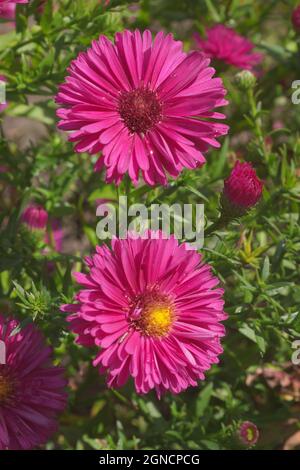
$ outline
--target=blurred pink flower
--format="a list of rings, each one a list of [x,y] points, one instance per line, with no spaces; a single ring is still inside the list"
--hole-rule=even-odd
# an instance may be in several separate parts
[[[6,19],[13,20],[15,19],[16,9],[16,4],[8,3],[1,3],[1,0],[0,1],[0,18]]]
[[[119,184],[127,171],[132,181],[137,185],[140,171],[146,183],[150,185],[167,184],[167,175],[176,178],[184,168],[194,169],[205,162],[204,152],[211,146],[216,147],[220,146],[216,138],[228,132],[228,126],[214,122],[210,119],[224,119],[224,115],[213,110],[228,103],[224,98],[226,91],[220,78],[213,78],[215,70],[209,66],[209,61],[198,52],[184,53],[182,42],[174,40],[171,34],[158,33],[153,42],[150,30],[142,34],[138,30],[116,33],[114,45],[104,36],[93,42],[91,48],[80,54],[72,63],[65,81],[60,87],[56,99],[57,103],[64,105],[56,112],[61,119],[58,126],[61,130],[72,131],[68,140],[76,143],[75,148],[76,152],[103,153],[102,159],[107,171],[106,178],[108,182]]]
[[[16,4],[26,4],[30,1],[28,0],[0,0],[0,18],[9,19],[13,19],[15,18],[16,10]]]
[[[29,0],[0,0],[0,4],[25,4],[29,3]]]
[[[246,446],[252,446],[256,444],[258,440],[259,436],[259,432],[257,426],[253,423],[249,421],[242,422],[238,430],[238,436],[240,440],[240,442]]]
[[[90,274],[75,273],[75,279],[84,287],[76,296],[77,304],[65,305],[60,308],[63,312],[72,312],[68,317],[71,328],[78,336],[77,343],[87,346],[96,345],[100,350],[93,364],[98,367],[100,373],[108,372],[108,387],[122,387],[130,376],[133,377],[137,393],[146,394],[153,388],[159,397],[167,391],[177,394],[191,386],[197,386],[197,380],[205,380],[205,372],[214,364],[219,362],[218,357],[223,351],[220,342],[226,331],[221,323],[228,316],[223,312],[222,288],[215,288],[220,281],[212,275],[210,266],[203,263],[201,254],[193,250],[188,250],[185,243],[180,245],[173,235],[170,239],[163,238],[162,232],[148,232],[148,239],[136,237],[125,239],[113,239],[111,251],[106,245],[96,247],[96,254],[86,260]]]
[[[51,348],[45,345],[43,337],[39,331],[31,324],[16,332],[14,331],[21,326],[19,322],[10,318],[6,319],[0,314],[0,337],[6,346],[6,364],[0,364],[0,450],[26,450],[31,449],[47,442],[48,438],[57,430],[57,414],[65,408],[66,402],[66,396],[64,389],[66,382],[63,376],[64,372],[61,368],[53,366],[51,362]]]
[[[33,204],[32,204],[26,208],[23,213],[21,217],[21,219],[29,228],[34,229],[38,229],[43,230],[46,228],[48,220],[48,214],[46,210],[41,206]]]
[[[208,57],[222,61],[230,65],[232,65],[238,68],[251,70],[260,63],[263,57],[262,54],[252,52],[255,46],[251,41],[235,32],[234,30],[221,24],[217,24],[206,31],[207,38],[203,39],[198,33],[194,34],[195,41],[199,49],[205,53]]]
[[[292,23],[294,28],[296,32],[300,32],[300,5],[299,5],[293,10],[292,15]]]

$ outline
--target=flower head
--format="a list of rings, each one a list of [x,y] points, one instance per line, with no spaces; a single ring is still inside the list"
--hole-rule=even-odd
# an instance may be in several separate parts
[[[0,0],[0,4],[25,4],[29,3],[29,0]]]
[[[238,68],[251,70],[262,61],[262,55],[258,53],[254,53],[253,50],[255,46],[251,41],[235,32],[234,30],[222,24],[217,24],[206,31],[207,38],[203,39],[197,32],[194,36],[196,43],[200,50],[204,52],[208,57],[222,61],[230,65],[232,65]]]
[[[259,432],[257,426],[253,423],[249,421],[244,421],[240,426],[238,430],[238,436],[241,443],[247,446],[252,446],[256,444],[258,440],[259,436]]]
[[[216,287],[219,282],[211,273],[210,266],[202,263],[202,256],[195,251],[188,250],[185,243],[179,245],[175,238],[166,239],[161,232],[149,232],[147,239],[143,238],[113,239],[111,250],[105,246],[98,247],[95,255],[87,259],[89,274],[76,273],[75,278],[83,287],[76,297],[78,303],[62,306],[63,311],[72,312],[68,319],[72,330],[78,335],[77,343],[87,346],[95,345],[100,349],[94,362],[100,373],[108,372],[108,387],[120,387],[128,380],[129,376],[133,377],[136,391],[143,394],[155,389],[159,397],[165,391],[178,393],[204,379],[205,373],[214,363],[218,363],[218,357],[222,352],[220,340],[225,333],[224,327],[220,322],[226,318],[223,308],[223,290]]]
[[[18,321],[11,319],[6,319],[0,314],[0,337],[5,345],[5,364],[0,363],[0,450],[28,450],[45,443],[57,428],[56,418],[58,413],[64,409],[66,402],[66,395],[64,389],[66,382],[63,376],[63,369],[53,366],[51,362],[51,348],[44,344],[42,334],[31,324],[17,332],[20,325]]]
[[[293,10],[292,15],[292,23],[294,28],[296,32],[300,32],[300,5],[299,5]]]
[[[218,147],[217,137],[227,133],[228,129],[226,125],[214,122],[210,119],[222,119],[225,115],[214,112],[214,108],[227,104],[224,98],[226,92],[220,78],[213,78],[215,70],[208,65],[210,61],[198,52],[184,53],[182,49],[182,42],[174,40],[171,34],[165,36],[162,32],[158,33],[153,42],[150,31],[146,31],[142,35],[138,30],[134,32],[126,31],[116,34],[114,45],[103,35],[85,53],[81,53],[71,65],[64,84],[60,86],[56,101],[63,106],[57,111],[61,120],[58,125],[61,130],[72,131],[69,140],[76,142],[75,148],[76,152],[103,153],[102,159],[107,171],[106,176],[108,182],[119,183],[127,171],[134,184],[138,182],[140,171],[147,184],[167,184],[167,175],[176,178],[184,168],[194,169],[205,162],[204,153],[210,146]]]
[[[0,17],[6,19],[13,19],[15,18],[16,10],[16,4],[24,4],[28,3],[29,0],[0,0]]]
[[[230,212],[236,212],[236,216],[244,214],[247,210],[256,205],[262,196],[263,182],[258,178],[255,170],[250,163],[237,161],[229,177],[225,180],[222,198],[223,207]]]
[[[46,228],[48,220],[48,214],[46,210],[41,206],[37,205],[29,205],[24,211],[22,215],[22,220],[29,228],[34,229],[38,229],[43,230]]]

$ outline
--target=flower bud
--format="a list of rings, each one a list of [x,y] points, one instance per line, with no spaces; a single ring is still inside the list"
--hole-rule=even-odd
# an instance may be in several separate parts
[[[46,210],[41,206],[35,205],[29,205],[24,211],[22,215],[21,219],[29,228],[33,230],[36,229],[43,230],[46,228],[48,220],[48,214]]]
[[[223,213],[229,215],[233,218],[243,216],[251,207],[255,206],[262,196],[263,182],[257,177],[256,172],[250,163],[237,161],[229,177],[224,182],[224,189],[221,198],[221,202]]]
[[[249,70],[244,70],[235,75],[235,81],[238,87],[241,91],[246,91],[250,89],[253,89],[256,84],[256,78],[254,74]]]
[[[292,14],[292,18],[291,18],[294,29],[296,32],[300,33],[300,5],[299,5],[293,10]]]

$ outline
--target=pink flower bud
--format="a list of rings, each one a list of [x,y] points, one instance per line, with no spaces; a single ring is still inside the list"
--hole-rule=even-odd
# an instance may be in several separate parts
[[[43,230],[46,228],[48,220],[48,214],[46,210],[41,206],[35,205],[29,205],[24,211],[22,215],[21,220],[32,229],[38,229]]]
[[[299,5],[293,10],[292,14],[292,18],[291,18],[293,26],[296,32],[300,32],[300,5]]]
[[[229,177],[225,180],[222,198],[222,203],[223,207],[226,211],[230,210],[235,213],[234,216],[241,216],[257,203],[260,199],[262,195],[263,183],[257,176],[255,170],[250,163],[237,161]]]

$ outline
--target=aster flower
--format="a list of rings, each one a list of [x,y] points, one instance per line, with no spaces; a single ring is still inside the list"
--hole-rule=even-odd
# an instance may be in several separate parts
[[[294,28],[296,32],[299,32],[300,30],[300,5],[299,5],[293,10],[292,15],[292,23]]]
[[[6,19],[13,19],[15,18],[16,8],[16,4],[23,4],[28,3],[29,0],[0,0],[0,17]]]
[[[4,2],[6,3],[1,2],[1,0],[0,1],[0,18],[6,19],[9,20],[14,20],[15,18],[16,10],[16,6],[15,4]]]
[[[0,4],[25,4],[29,3],[29,0],[0,0]]]
[[[27,207],[24,211],[21,217],[21,219],[29,228],[34,229],[38,229],[43,230],[46,228],[48,220],[48,214],[47,212],[42,206],[33,204]]]
[[[4,342],[6,351],[6,364],[0,364],[0,450],[27,450],[46,443],[57,427],[56,418],[58,413],[64,409],[66,402],[66,395],[63,390],[66,384],[63,374],[63,369],[51,365],[51,348],[44,344],[42,335],[33,325],[29,325],[16,333],[15,329],[21,327],[18,321],[11,319],[6,319],[0,314],[0,339]]]
[[[255,206],[262,196],[263,182],[258,178],[255,170],[250,163],[237,161],[229,177],[225,180],[223,192],[221,200],[224,211],[235,216],[240,216],[247,212],[251,207]]]
[[[238,430],[238,436],[241,443],[246,446],[252,446],[256,444],[258,440],[259,436],[259,432],[257,426],[253,423],[249,421],[242,422]]]
[[[56,112],[61,119],[58,125],[61,130],[72,131],[68,140],[76,142],[75,151],[96,154],[102,150],[102,161],[107,170],[107,181],[119,183],[127,171],[134,184],[138,182],[140,170],[146,183],[150,185],[167,183],[167,175],[176,178],[184,168],[194,169],[205,162],[204,152],[211,146],[220,147],[216,138],[227,133],[228,129],[226,125],[214,122],[210,119],[221,119],[225,116],[213,110],[228,103],[223,99],[226,92],[220,78],[213,78],[215,70],[209,66],[210,61],[198,52],[184,53],[182,42],[174,40],[171,34],[158,33],[153,42],[150,31],[146,31],[142,34],[138,30],[116,33],[114,45],[104,36],[93,42],[91,48],[86,52],[80,54],[72,63],[64,84],[60,86],[56,101],[63,106]]]
[[[203,39],[198,33],[194,34],[195,41],[199,49],[205,53],[208,57],[219,60],[239,68],[251,70],[262,61],[262,54],[252,52],[255,46],[251,41],[235,32],[234,30],[222,24],[217,24],[207,30],[206,33],[207,38]]]
[[[216,287],[219,282],[211,273],[210,266],[203,263],[201,255],[195,251],[187,249],[187,244],[179,244],[173,236],[169,239],[164,238],[162,232],[148,232],[148,239],[134,236],[127,239],[113,239],[111,251],[107,246],[97,247],[95,255],[87,259],[89,274],[76,273],[75,278],[83,287],[76,297],[78,304],[64,305],[61,309],[72,314],[67,317],[71,328],[78,336],[77,342],[85,346],[95,345],[100,349],[93,363],[98,368],[100,373],[108,372],[108,387],[122,387],[131,375],[134,380],[136,391],[142,395],[155,388],[158,396],[167,391],[178,393],[192,386],[197,386],[197,381],[205,379],[205,373],[213,364],[218,363],[218,357],[223,351],[219,340],[225,333],[224,327],[220,322],[227,318],[223,310],[222,289]]]

